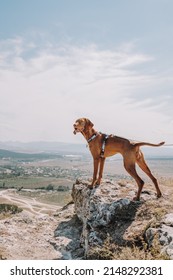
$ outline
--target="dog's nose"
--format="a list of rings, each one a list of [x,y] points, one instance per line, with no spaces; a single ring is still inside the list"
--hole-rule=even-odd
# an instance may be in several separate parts
[[[73,124],[74,129],[73,133],[76,134],[76,128],[77,130],[76,125],[77,124]]]

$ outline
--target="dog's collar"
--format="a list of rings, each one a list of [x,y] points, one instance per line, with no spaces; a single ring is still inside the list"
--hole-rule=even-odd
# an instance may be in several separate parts
[[[98,136],[98,133],[97,132],[93,134],[87,141],[89,143],[93,140]]]

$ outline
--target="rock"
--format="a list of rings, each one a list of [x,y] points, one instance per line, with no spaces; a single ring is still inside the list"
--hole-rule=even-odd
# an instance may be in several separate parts
[[[78,180],[77,183],[73,185],[72,192],[72,196],[74,203],[74,209],[77,216],[82,223],[81,237],[80,239],[84,249],[84,257],[87,258],[90,254],[91,249],[95,246],[102,246],[108,236],[111,237],[112,242],[120,246],[128,245],[137,243],[142,244],[143,241],[147,242],[149,247],[154,246],[153,241],[155,236],[158,235],[159,244],[160,251],[169,256],[169,258],[173,259],[173,214],[168,214],[163,218],[162,222],[159,222],[158,217],[162,214],[165,207],[161,208],[160,201],[156,199],[152,186],[143,191],[141,197],[141,201],[137,202],[133,201],[134,193],[136,187],[132,184],[119,184],[108,181],[104,181],[99,187],[89,190],[87,182],[82,183],[82,180]]]
[[[62,211],[60,211],[58,216],[59,220],[57,228],[56,228],[54,233],[54,237],[51,242],[51,243],[57,251],[61,253],[61,258],[58,259],[82,259],[84,255],[84,250],[82,246],[81,248],[81,242],[82,224],[81,222],[75,214],[74,211],[74,205],[70,203],[65,207],[63,207]]]
[[[173,227],[173,213],[171,213],[167,214],[164,218],[163,223],[165,223],[165,224]]]
[[[147,242],[150,247],[153,245],[153,241],[155,236],[158,235],[158,239],[160,243],[161,247],[162,245],[161,251],[169,256],[170,259],[173,259],[173,213],[168,213],[170,214],[165,215],[162,221],[162,222],[158,228],[148,228],[145,233],[145,235]]]
[[[145,233],[145,238],[147,242],[149,247],[151,247],[153,243],[154,238],[158,231],[156,228],[148,228]]]
[[[2,254],[2,257],[9,260],[13,259],[18,260],[31,259],[35,260],[52,259],[56,259],[61,258],[61,252],[56,251],[52,246],[49,241],[51,238],[51,233],[53,236],[53,231],[57,221],[55,218],[52,222],[48,215],[44,215],[44,220],[42,214],[38,215],[33,215],[27,211],[23,211],[12,216],[1,220],[0,227],[0,234],[2,238],[0,245],[0,254]]]
[[[113,184],[110,182],[105,182],[99,187],[92,190],[89,189],[86,184],[78,183],[74,185],[72,191],[72,197],[74,202],[75,208],[75,212],[83,224],[82,235],[81,241],[82,240],[85,252],[86,259],[90,250],[93,246],[102,245],[107,236],[111,235],[113,240],[117,243],[122,245],[128,241],[123,238],[123,236],[130,224],[134,221],[136,212],[138,208],[141,204],[141,202],[134,202],[132,195],[129,195],[129,186],[121,188],[117,183]]]

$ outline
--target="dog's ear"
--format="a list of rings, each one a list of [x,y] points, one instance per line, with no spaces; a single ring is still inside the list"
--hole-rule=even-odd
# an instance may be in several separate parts
[[[90,120],[86,118],[85,121],[85,127],[87,130],[93,127],[94,125]]]

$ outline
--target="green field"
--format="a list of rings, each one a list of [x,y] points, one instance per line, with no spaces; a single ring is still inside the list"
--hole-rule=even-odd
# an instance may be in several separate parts
[[[29,190],[25,191],[26,190],[21,190],[18,194],[23,197],[32,198],[30,199],[34,198],[37,201],[48,204],[58,205],[59,206],[63,206],[70,202],[72,199],[71,195],[71,191],[59,192],[61,191],[42,191],[44,190],[38,191],[33,191]]]
[[[22,197],[27,197],[32,199],[36,199],[36,201],[42,202],[44,203],[56,205],[63,206],[69,202],[71,201],[71,190],[66,191],[57,191],[58,187],[61,186],[69,187],[71,189],[72,184],[73,183],[65,179],[52,178],[36,177],[18,177],[16,178],[11,178],[1,179],[0,182],[0,188],[4,189],[5,188],[9,188],[22,189],[17,193]],[[46,190],[48,186],[53,186],[53,190],[51,191]]]
[[[0,179],[0,187],[11,188],[19,188],[23,187],[25,189],[38,189],[45,188],[50,184],[54,186],[54,189],[57,189],[59,185],[60,186],[67,186],[71,188],[73,183],[73,182],[64,178],[57,178],[47,177],[49,178],[41,177],[34,177],[28,176],[24,177],[20,176],[22,177],[17,177]]]

